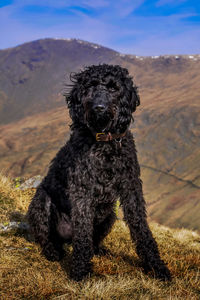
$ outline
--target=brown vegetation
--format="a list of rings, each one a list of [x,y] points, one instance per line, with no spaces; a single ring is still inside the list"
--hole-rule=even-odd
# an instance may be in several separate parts
[[[0,260],[1,277],[0,282],[0,299],[15,299],[107,299],[199,299],[200,290],[199,288],[200,272],[200,237],[197,233],[185,229],[179,230],[172,229],[152,223],[151,228],[159,246],[162,258],[167,262],[173,276],[172,283],[164,283],[155,279],[152,273],[144,274],[130,238],[127,226],[120,219],[116,223],[111,233],[106,239],[104,243],[111,253],[110,255],[99,257],[95,256],[93,260],[93,268],[94,272],[91,277],[78,284],[69,279],[70,261],[72,247],[66,248],[67,255],[61,263],[56,263],[48,262],[45,258],[41,256],[39,246],[26,240],[24,235],[15,229],[8,231],[0,231],[0,245],[1,249]],[[1,175],[0,178],[0,223],[5,223],[10,221],[11,212],[16,210],[25,213],[31,197],[34,192],[30,190],[25,192],[19,190],[14,187],[11,181]]]

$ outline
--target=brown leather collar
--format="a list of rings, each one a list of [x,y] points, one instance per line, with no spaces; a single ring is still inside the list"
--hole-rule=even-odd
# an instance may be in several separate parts
[[[108,142],[110,141],[119,139],[119,141],[116,141],[121,143],[122,136],[123,137],[124,137],[126,133],[127,132],[125,132],[121,134],[112,134],[109,132],[110,133],[105,133],[101,132],[103,133],[96,133],[96,141],[101,142],[101,141]]]

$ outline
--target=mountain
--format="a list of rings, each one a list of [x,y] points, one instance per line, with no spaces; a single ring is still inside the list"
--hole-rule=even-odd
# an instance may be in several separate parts
[[[134,116],[135,121],[131,126],[136,142],[139,159],[142,169],[142,177],[144,184],[144,192],[148,205],[148,213],[151,218],[161,223],[174,227],[187,227],[193,229],[200,229],[200,203],[199,199],[200,179],[200,125],[199,121],[200,105],[199,99],[200,91],[200,55],[190,55],[160,56],[146,57],[122,54],[102,46],[74,39],[67,40],[45,39],[21,45],[17,47],[0,51],[0,163],[1,169],[11,175],[28,177],[39,174],[44,175],[47,170],[49,162],[68,137],[70,121],[63,97],[62,92],[69,81],[69,72],[75,72],[87,65],[103,63],[119,64],[128,68],[138,86],[141,99],[141,104]]]
[[[115,51],[93,44],[74,39],[70,40],[64,40],[44,39],[21,45],[17,47],[0,51],[0,93],[1,97],[0,104],[0,124],[18,120],[25,116],[30,115],[51,109],[63,105],[63,100],[61,93],[64,86],[64,81],[69,84],[69,74],[78,70],[85,65],[104,62],[111,63],[116,54]]]

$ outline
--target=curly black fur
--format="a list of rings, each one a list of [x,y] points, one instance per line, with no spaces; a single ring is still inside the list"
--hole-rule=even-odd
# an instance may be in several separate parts
[[[115,219],[113,208],[116,200],[119,196],[123,208],[125,220],[129,227],[132,239],[136,244],[136,250],[143,262],[145,270],[153,270],[157,278],[170,280],[170,272],[160,258],[157,245],[147,224],[145,205],[140,177],[140,169],[137,158],[135,146],[132,134],[128,129],[133,113],[140,102],[136,87],[126,69],[117,66],[105,65],[91,66],[72,77],[73,85],[71,91],[66,95],[66,99],[72,120],[72,133],[70,139],[60,150],[51,163],[48,173],[37,190],[28,210],[28,218],[31,228],[36,240],[41,245],[43,254],[50,260],[59,260],[64,256],[63,243],[72,242],[73,247],[72,276],[75,280],[80,280],[91,272],[91,259],[95,253],[99,253],[101,242],[110,231]],[[96,141],[95,134],[99,132],[111,135],[120,135],[108,141]]]

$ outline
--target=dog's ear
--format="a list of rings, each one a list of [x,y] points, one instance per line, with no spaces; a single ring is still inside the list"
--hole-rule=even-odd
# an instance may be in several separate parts
[[[128,102],[130,106],[131,113],[133,113],[140,104],[140,98],[138,93],[138,89],[135,85],[131,77],[128,76],[125,81],[125,87],[126,91],[125,94]]]
[[[79,90],[76,84],[71,91],[70,94],[66,96],[66,102],[69,109],[69,112],[73,122],[80,123],[82,120],[84,116],[83,109],[83,107],[81,99]]]
[[[131,109],[133,113],[136,109],[137,107],[138,106],[140,105],[140,98],[138,93],[138,89],[137,87],[133,85],[131,91]]]
[[[67,105],[69,109],[70,116],[74,124],[75,123],[80,123],[84,118],[83,106],[82,104],[80,92],[80,86],[77,79],[78,75],[79,74],[72,74],[71,73],[70,78],[73,84],[68,86],[67,88],[70,89],[71,87],[71,90],[70,91],[65,93],[64,95],[66,100]]]
[[[137,93],[137,88],[134,84],[131,77],[127,76],[123,83],[124,88],[123,93],[123,97],[121,97],[120,102],[120,108],[117,125],[118,128],[120,133],[124,132],[130,124],[132,118],[133,121],[132,113],[136,110],[137,106],[139,106],[140,102],[140,98],[138,92]]]

